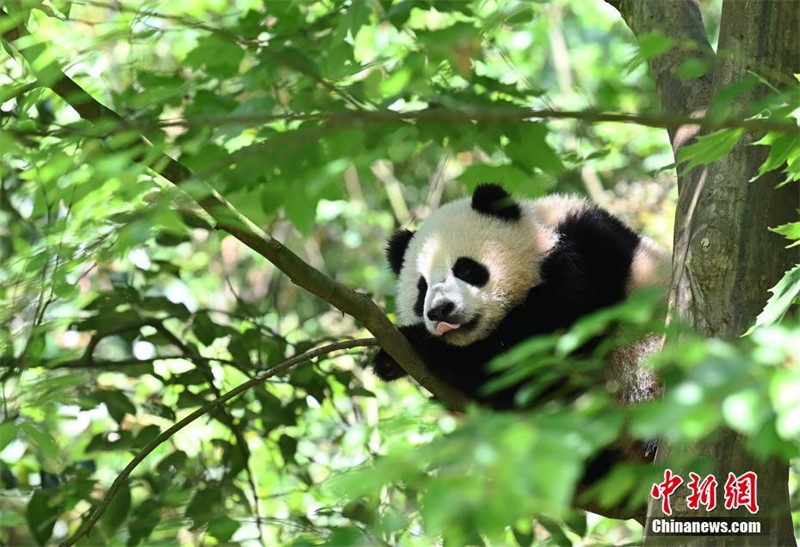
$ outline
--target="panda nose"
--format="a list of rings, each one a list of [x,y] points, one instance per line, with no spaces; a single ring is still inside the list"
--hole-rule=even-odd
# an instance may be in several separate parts
[[[443,321],[447,320],[454,309],[454,304],[449,301],[443,301],[438,304],[429,310],[427,314],[428,318],[433,321]]]

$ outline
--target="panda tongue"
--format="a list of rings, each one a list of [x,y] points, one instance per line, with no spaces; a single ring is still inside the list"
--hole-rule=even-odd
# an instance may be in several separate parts
[[[442,335],[449,331],[458,329],[462,325],[449,323],[443,321],[438,323],[436,327],[436,331],[438,335]]]

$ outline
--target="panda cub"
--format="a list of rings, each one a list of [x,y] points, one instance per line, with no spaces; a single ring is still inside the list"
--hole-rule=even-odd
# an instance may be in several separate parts
[[[469,397],[495,409],[513,409],[519,385],[488,395],[480,389],[493,377],[486,365],[495,357],[530,337],[569,328],[579,317],[623,301],[631,290],[645,285],[666,285],[670,257],[649,239],[638,234],[608,212],[579,198],[558,195],[532,200],[515,200],[498,184],[479,185],[471,197],[455,201],[438,208],[416,231],[400,230],[388,241],[387,256],[392,269],[399,278],[396,302],[401,331],[431,370]],[[659,346],[654,335],[631,346],[617,348],[606,356],[606,377],[614,379],[619,387],[615,397],[626,403],[648,400],[659,392],[658,379],[641,367],[642,360]],[[373,361],[373,371],[386,382],[405,376],[404,370],[382,349]]]

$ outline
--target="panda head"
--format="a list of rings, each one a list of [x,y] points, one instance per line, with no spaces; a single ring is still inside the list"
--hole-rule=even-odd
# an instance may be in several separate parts
[[[557,235],[538,221],[532,208],[525,202],[517,202],[498,184],[482,184],[476,189],[473,196],[446,204],[434,212],[415,233],[404,229],[391,238],[387,250],[390,265],[399,278],[397,300],[398,313],[401,324],[406,325],[423,322],[430,333],[453,345],[465,346],[489,336],[510,310],[524,299],[530,289],[539,283],[539,265],[547,252],[556,243]]]

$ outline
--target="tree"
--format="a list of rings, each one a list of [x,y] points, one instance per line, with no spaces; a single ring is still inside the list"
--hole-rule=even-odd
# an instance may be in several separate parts
[[[676,221],[673,285],[669,304],[690,327],[710,337],[732,339],[746,333],[763,307],[763,297],[773,282],[799,261],[798,252],[785,248],[782,239],[768,230],[794,220],[800,194],[795,186],[780,186],[784,178],[777,172],[764,173],[767,150],[751,146],[763,135],[746,133],[732,141],[729,152],[712,163],[678,172],[680,195]],[[698,5],[689,1],[640,3],[620,2],[621,13],[633,31],[640,36],[659,30],[674,41],[690,40],[699,47],[686,53],[676,51],[654,58],[649,66],[657,83],[664,111],[690,115],[704,115],[713,105],[728,116],[742,117],[752,114],[754,106],[771,93],[770,85],[797,93],[793,75],[800,72],[800,40],[796,29],[800,16],[800,4],[793,2],[723,2],[718,49],[715,55],[707,40]],[[703,454],[715,460],[714,472],[718,477],[757,469],[761,489],[771,492],[762,510],[769,515],[769,535],[755,539],[758,544],[786,545],[794,543],[789,507],[788,462],[781,458],[757,459],[747,452],[743,438],[730,431],[715,440],[686,449],[663,447],[659,459],[667,460],[677,453]],[[683,82],[675,77],[675,68],[693,58],[708,66],[703,77]],[[744,82],[756,70],[765,75],[766,81],[742,90],[735,96],[723,100],[721,96],[731,83]],[[690,130],[669,133],[677,161],[681,160],[681,150],[694,140]],[[714,514],[733,515],[721,505]],[[692,515],[684,504],[676,515]],[[651,503],[651,510],[658,514],[658,505]]]
[[[0,512],[8,543],[91,540],[134,544],[182,535],[200,541],[316,544],[427,543],[440,536],[456,544],[490,540],[510,542],[635,539],[636,531],[607,521],[588,527],[585,516],[568,509],[577,500],[612,515],[640,508],[660,470],[646,466],[619,466],[602,486],[575,496],[576,483],[590,456],[622,435],[665,438],[659,458],[694,470],[696,453],[712,455],[721,471],[757,469],[771,515],[769,537],[776,545],[790,540],[786,461],[798,453],[794,387],[800,382],[798,327],[791,319],[800,284],[794,256],[767,227],[794,241],[800,237],[795,215],[800,149],[797,136],[798,6],[795,2],[723,3],[718,52],[713,53],[698,5],[688,0],[614,3],[640,44],[633,56],[630,36],[606,4],[419,1],[254,3],[234,0],[142,6],[124,4],[9,2],[0,9],[4,72],[0,74],[0,251],[2,272],[0,474],[8,495]],[[387,233],[479,182],[498,180],[517,193],[536,197],[550,191],[582,191],[641,225],[669,216],[671,178],[663,175],[669,143],[679,164],[675,279],[670,303],[689,328],[730,343],[706,342],[684,333],[666,346],[662,366],[666,399],[631,410],[611,406],[601,385],[579,400],[511,417],[472,408],[462,395],[429,373],[376,301],[391,304],[389,276],[377,265]],[[535,341],[506,366],[520,366],[555,352],[564,362],[530,378],[531,388],[567,375],[583,382],[598,359],[572,357],[568,348],[617,320],[652,329],[653,304],[646,295],[564,333]],[[448,409],[468,411],[459,421],[412,386],[377,387],[358,365],[366,357],[329,353],[380,344]],[[772,285],[774,296],[756,321],[760,329],[741,343],[733,340],[754,323]],[[688,404],[680,396],[687,385],[704,389],[705,399]],[[723,381],[703,383],[723,363]],[[624,179],[635,196],[620,200]],[[715,440],[687,449],[698,436]]]

